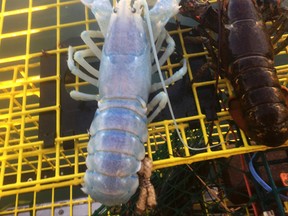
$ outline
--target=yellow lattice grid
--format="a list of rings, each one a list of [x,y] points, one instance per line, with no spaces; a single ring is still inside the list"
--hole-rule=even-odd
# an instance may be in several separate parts
[[[78,165],[85,164],[88,135],[84,134],[64,137],[60,137],[60,53],[67,53],[67,49],[60,46],[62,41],[70,37],[77,37],[84,29],[95,29],[96,23],[88,10],[77,0],[23,0],[18,4],[20,0],[1,0],[0,27],[0,160],[1,164],[0,179],[0,196],[3,201],[7,197],[13,201],[10,210],[1,205],[0,214],[16,215],[21,212],[33,211],[33,215],[43,209],[47,209],[54,215],[57,208],[69,206],[69,215],[73,215],[73,206],[79,205],[79,202],[88,204],[87,214],[90,215],[92,211],[92,200],[87,198],[75,202],[73,191],[78,189],[78,185],[82,182],[83,172],[78,170]],[[221,144],[218,148],[210,148],[200,153],[190,151],[184,146],[180,147],[183,151],[181,157],[173,151],[175,144],[172,138],[174,127],[171,120],[149,124],[149,138],[146,146],[148,155],[152,158],[159,147],[167,146],[167,158],[154,159],[154,169],[162,168],[240,154],[269,149],[264,146],[249,146],[243,133],[235,139],[242,139],[245,145],[240,148],[233,145],[227,145],[227,139],[232,140],[236,137],[230,137],[229,126],[225,120],[231,119],[227,111],[223,110],[217,113],[219,120],[215,122],[212,137],[219,137]],[[200,128],[193,131],[204,138],[206,144],[208,140],[208,123],[205,116],[201,111],[197,91],[199,87],[215,84],[215,81],[199,83],[193,83],[192,88],[195,97],[198,115],[177,119],[182,136],[187,143],[194,138],[187,134],[188,122],[193,121],[199,121]],[[43,141],[38,138],[39,112],[56,111],[56,129],[55,148],[43,149]],[[40,108],[39,103],[40,92],[39,88],[40,83],[56,81],[56,103],[52,106]],[[44,50],[47,55],[55,54],[57,59],[56,70],[56,75],[40,79],[40,59]],[[206,55],[208,52],[196,53],[187,53],[182,35],[191,29],[176,29],[169,34],[178,34],[181,42],[184,58],[188,59]],[[288,74],[288,64],[276,66],[281,83],[287,86]],[[50,195],[50,204],[41,206],[37,201],[40,193],[46,190]],[[56,195],[61,188],[69,190],[69,199],[58,204]],[[224,89],[232,95],[231,87],[225,79],[220,79],[218,89]],[[75,140],[75,150],[63,150],[63,141]],[[161,69],[170,71],[181,64],[171,64],[169,60]],[[31,202],[24,209],[19,206],[27,205],[22,197],[31,196]],[[188,64],[188,72],[191,79],[193,74]],[[76,10],[79,14],[80,19],[73,17]],[[287,59],[286,50],[279,53]],[[82,49],[86,46],[82,45],[76,49]],[[28,173],[31,178],[25,179]],[[70,172],[62,172],[68,168]]]

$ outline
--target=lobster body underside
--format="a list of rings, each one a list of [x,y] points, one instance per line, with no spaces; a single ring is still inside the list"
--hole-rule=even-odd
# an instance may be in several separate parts
[[[226,4],[224,4],[222,10],[228,12],[222,17],[221,40],[221,60],[225,72],[225,76],[230,80],[235,92],[236,97],[239,101],[244,120],[246,123],[246,129],[249,136],[258,143],[270,146],[277,146],[283,144],[288,138],[288,107],[274,68],[273,49],[266,27],[262,20],[255,3],[250,0],[231,0]]]

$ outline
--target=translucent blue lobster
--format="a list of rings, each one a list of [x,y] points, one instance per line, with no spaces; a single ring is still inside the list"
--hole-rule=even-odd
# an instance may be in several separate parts
[[[151,83],[151,75],[157,71],[156,65],[151,66],[155,58],[152,53],[152,46],[159,51],[165,39],[168,45],[159,61],[159,65],[163,65],[174,49],[175,43],[164,28],[169,19],[178,12],[180,0],[158,0],[149,12],[146,0],[120,0],[114,9],[109,0],[82,0],[83,3],[91,9],[99,25],[101,31],[85,31],[80,35],[89,49],[74,52],[73,48],[69,46],[68,59],[68,66],[72,73],[99,88],[99,96],[91,95],[75,91],[70,92],[73,98],[79,100],[98,100],[98,108],[90,128],[91,137],[88,144],[87,169],[84,178],[83,191],[88,194],[95,200],[106,205],[114,205],[126,203],[135,192],[139,184],[137,172],[141,169],[141,162],[145,156],[144,144],[148,138],[147,124],[165,107],[168,99],[165,93],[161,92],[154,97],[148,105],[148,98],[150,93],[161,88],[164,83]],[[166,80],[164,85],[168,85],[182,78],[187,70],[185,60],[182,68],[172,76]],[[99,71],[92,67],[84,58],[94,56],[101,60]],[[102,51],[97,47],[91,38],[104,37],[105,41]],[[94,78],[84,73],[74,64],[74,60],[91,74]],[[144,9],[144,18],[140,15]],[[157,39],[156,46],[153,44]]]

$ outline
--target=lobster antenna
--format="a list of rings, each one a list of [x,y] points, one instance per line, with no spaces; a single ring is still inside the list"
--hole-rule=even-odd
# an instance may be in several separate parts
[[[164,79],[162,75],[159,62],[156,49],[154,42],[154,39],[152,31],[151,22],[149,15],[149,9],[146,0],[142,0],[144,8],[144,15],[147,21],[148,30],[150,38],[151,45],[157,68],[162,85],[164,91],[167,96],[167,101],[169,109],[173,122],[177,134],[182,144],[189,149],[195,151],[207,150],[209,147],[195,148],[193,148],[187,145],[182,138],[174,114],[169,97],[168,92],[167,92]],[[216,147],[222,144],[223,143],[219,143],[219,144],[211,146],[210,147],[211,148]]]

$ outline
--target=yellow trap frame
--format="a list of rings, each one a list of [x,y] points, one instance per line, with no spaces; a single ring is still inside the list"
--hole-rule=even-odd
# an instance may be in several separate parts
[[[1,9],[0,18],[0,160],[1,167],[0,180],[1,215],[16,215],[30,211],[34,215],[43,210],[47,210],[52,215],[57,215],[57,209],[66,207],[70,215],[75,215],[75,207],[85,204],[87,210],[83,214],[91,215],[96,207],[92,200],[88,197],[81,199],[75,199],[75,191],[79,191],[78,185],[82,183],[83,171],[79,170],[79,165],[84,165],[87,152],[86,148],[89,137],[87,133],[70,136],[60,136],[60,55],[67,52],[67,48],[63,48],[59,45],[68,38],[79,36],[83,30],[95,29],[96,21],[89,10],[83,6],[79,0],[21,0],[21,4],[16,0],[1,0],[0,5]],[[214,122],[212,137],[217,138],[221,145],[213,149],[219,142],[215,142],[207,146],[207,150],[192,153],[186,146],[181,145],[182,153],[180,157],[174,150],[176,145],[171,136],[175,130],[173,122],[169,120],[149,124],[149,138],[146,145],[147,155],[153,159],[154,170],[184,164],[190,164],[196,162],[247,153],[268,150],[266,146],[249,144],[243,132],[236,137],[232,137],[227,120],[231,120],[228,111],[223,108],[217,114],[218,120]],[[209,134],[209,123],[201,110],[197,89],[203,86],[215,85],[215,81],[195,83],[191,85],[194,96],[198,115],[177,119],[181,135],[187,144],[196,137],[202,137],[204,143],[208,143]],[[39,121],[39,114],[53,110],[56,114],[56,130],[55,145],[51,148],[43,148],[43,140],[38,139]],[[56,84],[56,100],[54,105],[40,108],[39,104],[40,92],[40,83],[47,83],[54,80]],[[40,77],[40,56],[56,54],[56,76]],[[286,62],[275,66],[282,85],[287,85],[288,79],[288,70],[287,49],[278,54]],[[184,58],[188,59],[208,55],[206,51],[199,53],[187,53],[182,34],[191,30],[188,28],[178,29],[168,32],[172,35],[177,34],[180,39]],[[226,79],[220,79],[217,88],[227,92],[232,96],[232,89]],[[200,129],[193,129],[192,134],[196,134],[194,138],[187,131],[189,121],[198,121]],[[48,204],[40,204],[38,193],[42,191],[46,191],[50,200]],[[160,147],[164,146],[167,150],[165,159],[152,157]],[[65,201],[58,202],[57,197],[61,188],[67,192],[69,198]],[[72,140],[76,143],[74,149],[67,150],[63,149],[63,142]],[[172,73],[172,69],[181,64],[173,64],[168,60],[162,69]],[[243,145],[237,147],[234,143],[238,140],[243,140]],[[188,71],[190,79],[193,79],[191,68],[188,63]],[[3,202],[8,196],[11,203],[4,206]],[[76,88],[82,85],[76,78]],[[28,203],[25,196],[29,196],[31,199]],[[82,50],[85,45],[75,47]],[[66,168],[70,168],[70,172],[63,172]],[[74,18],[75,12],[81,14]],[[25,179],[30,174],[31,178]]]

